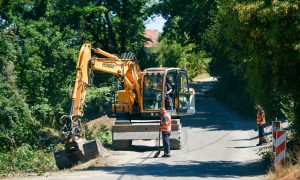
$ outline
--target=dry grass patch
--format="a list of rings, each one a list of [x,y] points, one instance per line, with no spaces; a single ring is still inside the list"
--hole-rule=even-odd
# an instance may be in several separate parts
[[[300,165],[298,164],[294,165],[289,165],[285,167],[277,167],[275,171],[273,172],[269,172],[267,176],[267,179],[272,180],[299,180],[300,178]]]

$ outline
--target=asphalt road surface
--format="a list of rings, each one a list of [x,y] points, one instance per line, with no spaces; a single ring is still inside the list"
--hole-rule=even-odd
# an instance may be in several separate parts
[[[196,107],[197,111],[194,116],[187,116],[182,119],[183,129],[183,149],[171,151],[171,158],[152,158],[155,153],[154,148],[144,149],[144,152],[139,152],[135,158],[105,167],[95,165],[83,170],[77,170],[48,174],[47,177],[30,177],[32,179],[116,179],[120,180],[133,179],[203,179],[264,179],[267,169],[261,159],[262,159],[258,154],[261,147],[256,147],[257,141],[257,133],[253,130],[255,126],[255,120],[251,121],[242,117],[224,105],[208,95],[213,82],[199,82],[192,85],[196,92]]]

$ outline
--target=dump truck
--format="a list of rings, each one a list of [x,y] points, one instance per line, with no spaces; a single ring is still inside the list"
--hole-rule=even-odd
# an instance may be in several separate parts
[[[181,134],[181,127],[180,116],[191,115],[195,113],[195,91],[189,87],[187,72],[179,68],[174,68],[158,67],[148,68],[141,71],[133,53],[126,53],[119,57],[97,48],[93,48],[90,44],[84,44],[80,50],[76,68],[76,75],[75,84],[73,90],[70,114],[62,116],[61,120],[64,124],[61,133],[65,149],[61,151],[54,153],[56,163],[59,169],[69,168],[78,163],[87,161],[98,156],[104,149],[98,140],[88,142],[84,137],[84,133],[82,129],[82,119],[84,111],[84,102],[87,89],[92,85],[93,77],[93,72],[98,71],[114,75],[123,83],[123,88],[117,91],[116,101],[112,103],[112,111],[115,118],[112,130],[112,146],[116,149],[125,149],[130,147],[133,140],[157,140],[159,127],[160,116],[159,112],[160,108],[165,107],[172,117],[172,130],[170,139],[171,149],[180,149],[182,141]],[[167,79],[172,87],[172,93],[168,94],[169,98],[167,102],[166,93],[165,94]]]

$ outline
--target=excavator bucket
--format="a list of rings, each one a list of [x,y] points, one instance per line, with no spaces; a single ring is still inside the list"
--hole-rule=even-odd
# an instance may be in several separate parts
[[[96,140],[88,142],[84,139],[79,139],[72,143],[66,144],[65,145],[65,150],[59,151],[54,153],[54,156],[56,163],[57,166],[60,170],[73,167],[79,163],[83,163],[95,158],[99,156],[104,157],[108,156],[108,152],[102,145],[98,140]]]

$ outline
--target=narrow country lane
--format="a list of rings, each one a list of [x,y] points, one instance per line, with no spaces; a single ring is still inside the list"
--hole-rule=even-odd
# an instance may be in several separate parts
[[[258,153],[260,147],[256,147],[257,139],[257,133],[253,129],[255,126],[255,122],[248,119],[243,118],[213,98],[208,96],[206,92],[211,88],[213,82],[199,82],[192,84],[197,93],[196,98],[196,105],[197,111],[194,116],[187,116],[182,119],[184,144],[182,149],[171,152],[172,158],[152,158],[155,152],[153,149],[140,153],[137,157],[126,162],[116,163],[111,166],[105,167],[96,165],[84,170],[78,170],[63,172],[51,173],[46,177],[29,177],[33,179],[114,179],[122,180],[131,179],[182,179],[186,178],[191,179],[227,179],[263,179],[267,170]]]

